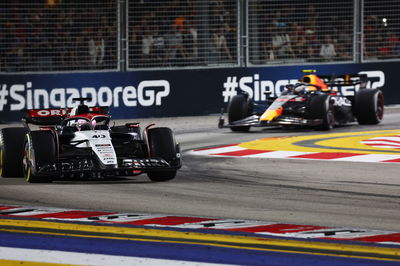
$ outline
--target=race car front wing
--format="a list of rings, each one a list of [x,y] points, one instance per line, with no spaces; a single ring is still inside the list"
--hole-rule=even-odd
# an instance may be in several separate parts
[[[225,120],[223,116],[220,116],[218,126],[220,128],[228,128],[248,126],[259,127],[264,127],[284,125],[303,126],[316,126],[322,124],[322,119],[307,119],[299,117],[281,116],[271,121],[261,121],[259,115],[253,115],[243,119],[235,121],[229,124],[225,124]]]
[[[99,173],[103,172],[114,173],[118,175],[120,173],[137,171],[138,172],[159,171],[178,170],[181,166],[180,160],[176,160],[173,164],[169,163],[163,159],[157,158],[136,158],[134,159],[123,159],[116,165],[107,165],[109,166],[100,165],[96,162],[91,159],[71,160],[60,160],[53,164],[47,164],[38,168],[37,174],[42,175],[50,176],[51,175],[59,175],[73,173],[79,173],[92,172]]]

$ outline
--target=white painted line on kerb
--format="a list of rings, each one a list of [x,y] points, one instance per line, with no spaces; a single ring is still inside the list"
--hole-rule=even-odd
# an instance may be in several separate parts
[[[207,155],[221,153],[231,152],[243,150],[248,150],[245,148],[243,148],[235,145],[235,146],[222,147],[218,148],[207,149],[205,150],[191,151],[194,152],[196,154],[203,155]]]
[[[334,159],[331,160],[336,161],[344,161],[363,162],[380,162],[388,160],[400,159],[400,155],[382,154],[367,154],[365,155],[360,155],[342,158]]]
[[[287,158],[291,156],[297,156],[309,154],[313,154],[315,152],[306,152],[288,151],[274,151],[270,152],[256,154],[243,156],[243,157],[254,158]]]
[[[37,249],[14,248],[6,247],[0,247],[0,265],[2,260],[8,260],[21,261],[21,266],[25,262],[56,263],[62,264],[85,265],[110,266],[111,265],[133,265],[168,266],[183,265],[187,266],[198,265],[202,266],[215,265],[224,265],[222,264],[217,264],[187,261],[175,260],[157,259],[141,257],[119,256],[88,253],[43,250]]]

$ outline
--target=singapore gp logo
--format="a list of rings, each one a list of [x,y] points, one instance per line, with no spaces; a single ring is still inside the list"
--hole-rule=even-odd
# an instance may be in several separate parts
[[[385,84],[385,75],[383,71],[362,71],[357,74],[366,74],[368,78],[368,81],[366,85],[367,88],[380,88],[384,86]]]
[[[239,89],[247,93],[249,97],[257,101],[265,101],[269,93],[270,98],[279,96],[284,89],[286,85],[298,83],[298,79],[287,79],[274,81],[270,80],[261,80],[259,74],[253,74],[255,75],[242,77],[234,76],[228,76],[226,80],[223,84],[223,88],[222,94],[224,102],[227,103],[233,96],[237,95],[238,89]],[[372,71],[362,71],[357,74],[366,74],[368,78],[366,88],[379,88],[385,86],[385,75],[383,71],[376,70]],[[358,90],[359,86],[358,84],[356,87],[352,86],[348,88],[343,87],[341,89],[344,96],[350,95],[354,95],[354,90]]]
[[[87,97],[93,100],[86,102],[90,106],[103,106],[118,107],[122,106],[131,107],[141,106],[146,107],[157,106],[161,106],[164,99],[170,95],[170,83],[166,80],[146,80],[138,83],[137,87],[131,85],[127,86],[117,86],[113,88],[106,86],[102,86],[98,88],[94,87],[68,88],[55,88],[49,89],[33,88],[32,82],[27,82],[23,84],[13,84],[9,86],[6,84],[0,84],[0,111],[4,110],[5,106],[9,106],[9,110],[13,111],[25,109],[37,109],[55,107],[63,108],[67,107],[71,107],[75,104],[73,98]],[[58,113],[50,115],[63,115]]]

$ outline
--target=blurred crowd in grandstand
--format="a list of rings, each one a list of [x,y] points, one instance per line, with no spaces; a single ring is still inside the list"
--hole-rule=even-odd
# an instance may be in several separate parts
[[[121,20],[122,25],[118,25],[118,1],[95,0],[83,1],[44,0],[33,1],[21,0],[17,1],[5,0],[0,5],[0,72],[83,70],[116,69],[118,65],[119,39],[127,27],[127,53],[128,67],[135,68],[181,66],[195,66],[230,63],[235,64],[238,59],[238,22],[236,1],[224,1],[220,0],[208,1],[182,0],[160,1],[130,0],[127,20]],[[262,64],[293,60],[308,62],[352,61],[354,56],[354,35],[352,8],[348,18],[339,14],[321,15],[319,8],[311,4],[299,9],[289,5],[282,5],[280,11],[269,6],[269,1],[258,1],[258,9],[262,10],[256,18],[249,17],[249,26],[254,20],[257,26],[248,33],[250,43],[253,34],[257,36],[257,49],[251,49],[255,46],[250,44],[250,58]],[[400,57],[400,43],[398,37],[399,32],[392,31],[377,16],[369,15],[364,20],[363,57],[369,59],[388,59]]]
[[[130,52],[130,66],[135,67],[139,67],[144,65],[158,67],[173,66],[200,65],[207,63],[236,62],[234,60],[237,45],[236,40],[236,6],[234,2],[230,1],[211,1],[205,2],[184,0],[186,1],[172,0],[173,1],[155,2],[149,1],[144,3],[140,13],[130,12],[134,15],[130,21],[130,42],[129,46]]]
[[[94,0],[82,2],[76,1],[52,1],[50,6],[47,1],[21,1],[10,1],[5,5],[0,4],[0,48],[0,71],[16,72],[33,70],[37,71],[64,70],[111,69],[117,66],[118,43],[117,6],[117,1],[98,1]],[[217,63],[225,61],[233,62],[236,51],[236,22],[230,18],[236,19],[236,5],[231,0],[227,6],[223,1],[203,2],[205,11],[199,12],[199,6],[190,0],[152,1],[132,0],[129,3],[128,46],[130,67],[157,67],[207,64],[213,61]],[[207,18],[207,31],[203,23],[204,13]],[[200,48],[199,43],[204,47],[208,49]],[[33,2],[29,5],[23,2]]]
[[[388,27],[386,18],[379,18],[375,15],[367,16],[364,22],[364,56],[370,58],[387,59],[396,58],[400,58],[400,45],[399,36],[400,32],[398,27],[394,28]],[[396,25],[400,25],[400,16],[396,13],[397,18]],[[390,22],[393,23],[393,20]]]
[[[331,13],[321,10],[311,4],[309,5],[304,5],[304,8],[298,8],[287,6],[280,11],[273,10],[273,13],[264,12],[262,17],[265,30],[260,38],[263,40],[262,47],[262,52],[264,63],[279,60],[284,60],[299,59],[303,61],[319,62],[330,61],[349,61],[353,60],[354,48],[354,34],[353,30],[354,26],[353,14],[347,17],[339,12]],[[368,16],[364,23],[363,53],[364,59],[388,59],[400,57],[400,43],[396,33],[379,20],[377,16]],[[269,7],[260,7],[267,11]],[[352,8],[346,10],[352,11]]]
[[[116,63],[116,9],[112,2],[103,1],[99,9],[95,4],[96,1],[87,1],[83,3],[67,4],[57,4],[53,1],[12,1],[8,3],[0,4],[1,21],[0,40],[1,47],[0,54],[0,62],[1,71],[26,71],[75,70],[92,68],[97,69],[105,67],[112,62]],[[54,3],[50,6],[47,2]]]

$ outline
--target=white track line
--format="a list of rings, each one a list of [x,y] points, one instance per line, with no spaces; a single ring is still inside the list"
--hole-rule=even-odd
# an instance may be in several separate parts
[[[21,266],[26,262],[55,263],[79,265],[96,265],[101,266],[118,265],[146,265],[163,266],[186,265],[184,266],[193,265],[223,265],[221,264],[217,264],[197,262],[175,260],[157,259],[141,257],[118,256],[112,255],[107,255],[88,253],[57,251],[52,251],[35,249],[0,247],[0,265],[2,260],[10,260],[21,261]]]
[[[222,147],[218,148],[212,148],[203,150],[191,151],[194,152],[195,154],[202,155],[207,155],[221,153],[231,152],[243,150],[247,150],[248,149],[244,148],[235,145],[235,146]]]
[[[307,152],[289,151],[272,151],[270,152],[262,153],[251,155],[243,156],[241,157],[256,158],[287,158],[293,156],[297,156],[309,154],[313,154],[315,152]]]
[[[336,161],[343,161],[362,162],[380,162],[388,160],[399,159],[400,159],[400,155],[382,154],[368,154],[364,155],[359,155],[348,157],[333,159],[331,160]]]

